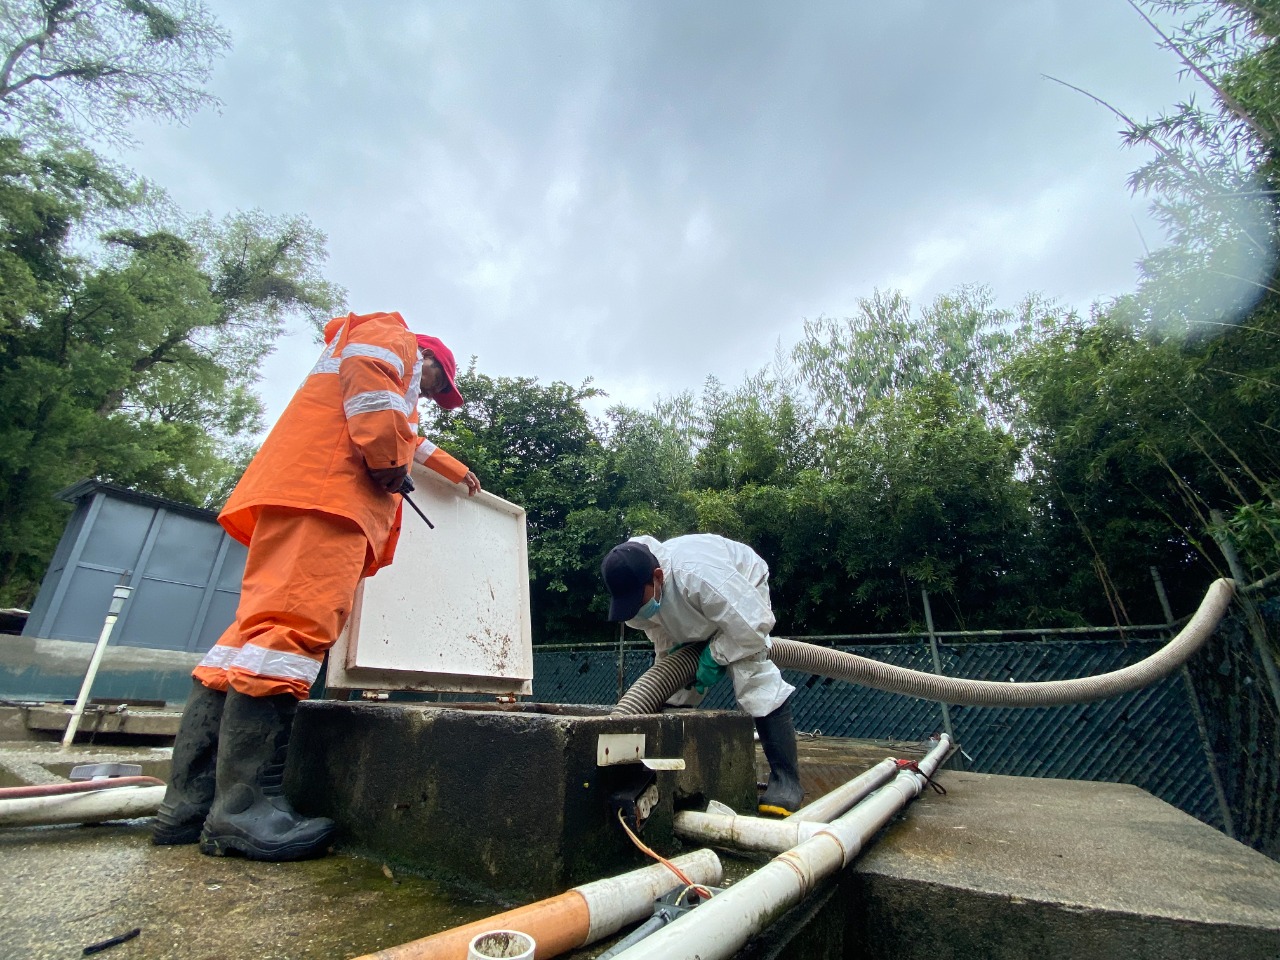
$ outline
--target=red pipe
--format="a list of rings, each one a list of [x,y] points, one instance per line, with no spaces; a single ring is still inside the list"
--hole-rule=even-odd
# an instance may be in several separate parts
[[[16,787],[0,788],[0,800],[52,796],[93,791],[120,787],[166,785],[164,781],[150,776],[130,776],[96,780]]]

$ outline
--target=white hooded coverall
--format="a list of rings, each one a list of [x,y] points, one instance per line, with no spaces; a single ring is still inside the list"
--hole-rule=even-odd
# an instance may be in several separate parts
[[[765,717],[785,702],[795,688],[784,681],[777,666],[766,657],[771,643],[769,634],[775,623],[770,601],[767,564],[746,545],[712,534],[693,534],[661,542],[647,535],[631,538],[647,547],[658,561],[664,576],[658,612],[652,618],[627,620],[627,625],[646,634],[660,660],[681,645],[710,639],[712,659],[727,668],[739,706],[753,717]],[[690,689],[679,692],[667,701],[674,705],[697,705],[704,696]]]

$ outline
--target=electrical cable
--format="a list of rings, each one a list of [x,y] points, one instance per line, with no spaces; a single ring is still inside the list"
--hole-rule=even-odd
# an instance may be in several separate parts
[[[705,898],[711,898],[712,894],[707,887],[694,883],[679,867],[644,844],[632,830],[626,822],[620,809],[616,812],[618,819],[624,830],[633,842],[641,851],[669,869],[688,888],[693,890]]]

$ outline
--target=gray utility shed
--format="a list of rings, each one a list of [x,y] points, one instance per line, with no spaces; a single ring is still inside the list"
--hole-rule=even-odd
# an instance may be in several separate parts
[[[216,513],[100,481],[84,480],[56,494],[75,506],[25,626],[22,636],[95,642],[101,631],[114,587],[120,583],[134,588],[112,633],[111,644],[194,652],[205,652],[233,620],[240,592],[247,548],[230,538],[216,522]]]

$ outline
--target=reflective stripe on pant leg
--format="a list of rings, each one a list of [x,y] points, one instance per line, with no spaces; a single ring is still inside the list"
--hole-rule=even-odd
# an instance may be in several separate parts
[[[212,690],[224,692],[228,689],[227,669],[242,644],[237,621],[233,620],[193,671],[193,677]]]
[[[288,692],[304,700],[319,671],[325,652],[333,645],[346,622],[364,566],[368,544],[360,528],[350,520],[325,513],[267,506],[260,512],[247,557],[238,616],[242,645],[227,670],[231,688],[257,698]]]

